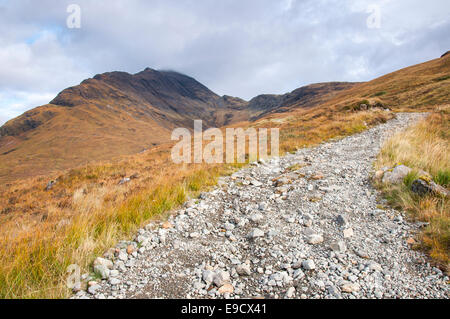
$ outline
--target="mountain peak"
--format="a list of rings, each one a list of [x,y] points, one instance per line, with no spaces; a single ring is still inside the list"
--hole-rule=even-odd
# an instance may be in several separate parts
[[[211,107],[215,107],[215,100],[219,99],[219,96],[197,81],[190,77],[174,71],[160,71],[147,67],[142,71],[135,74],[118,71],[104,73],[95,75],[93,78],[85,80],[76,86],[70,87],[62,91],[49,103],[54,105],[74,107],[72,106],[91,104],[95,105],[116,103],[125,100],[136,104],[149,104],[157,109],[179,113],[183,113],[182,107],[188,105],[197,106],[199,110],[204,110],[204,106],[197,105],[200,103],[206,103]]]

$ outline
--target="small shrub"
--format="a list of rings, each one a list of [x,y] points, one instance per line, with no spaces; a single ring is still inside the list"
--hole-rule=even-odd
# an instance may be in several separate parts
[[[450,75],[445,75],[447,76],[444,76],[433,79],[433,81],[438,82],[444,81],[450,79]]]
[[[404,178],[403,182],[407,189],[411,189],[412,184],[418,177],[418,175],[416,171],[411,171],[413,172],[408,173],[406,177]]]
[[[385,95],[387,92],[385,91],[382,91],[378,92],[373,95],[373,97],[377,97]]]

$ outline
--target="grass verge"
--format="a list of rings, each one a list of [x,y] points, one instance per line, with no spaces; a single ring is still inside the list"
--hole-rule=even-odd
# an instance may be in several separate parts
[[[397,208],[407,211],[413,219],[429,223],[420,236],[421,246],[428,251],[429,255],[448,273],[450,258],[450,207],[449,198],[432,195],[421,197],[411,191],[411,185],[416,177],[419,170],[423,170],[431,174],[434,181],[444,187],[449,188],[450,184],[450,105],[439,108],[424,120],[389,139],[383,146],[376,163],[376,168],[391,167],[397,163],[401,163],[415,170],[404,179],[403,185],[378,185],[391,205]]]

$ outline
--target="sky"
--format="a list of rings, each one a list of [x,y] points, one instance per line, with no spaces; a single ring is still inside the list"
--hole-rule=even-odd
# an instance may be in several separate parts
[[[136,73],[148,67],[156,69],[173,70],[192,76],[218,94],[236,96],[246,99],[265,93],[282,94],[311,83],[331,81],[366,81],[407,66],[437,58],[450,49],[450,1],[446,0],[291,0],[93,0],[0,0],[0,125],[30,109],[49,102],[62,90],[96,74],[111,71],[122,71]]]

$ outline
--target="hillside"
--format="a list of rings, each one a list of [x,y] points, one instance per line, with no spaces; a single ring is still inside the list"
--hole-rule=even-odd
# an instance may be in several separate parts
[[[450,55],[443,55],[442,57],[426,62],[405,68],[388,74],[368,82],[363,83],[348,90],[339,95],[328,103],[339,107],[352,105],[352,103],[365,99],[372,100],[379,100],[384,104],[395,110],[433,109],[433,105],[442,104],[450,102]]]
[[[362,130],[365,126],[359,126],[349,119],[364,110],[360,107],[365,105],[367,109],[389,109],[393,111],[418,111],[433,110],[437,106],[450,103],[450,54],[445,54],[440,58],[405,68],[380,77],[371,81],[357,84],[348,89],[335,92],[327,100],[316,103],[314,108],[304,108],[301,99],[291,104],[286,112],[280,113],[275,110],[267,114],[253,123],[247,125],[260,126],[270,125],[279,127],[281,131],[281,147],[286,151],[296,150],[299,145],[299,140],[303,141],[313,128],[315,132],[313,139],[318,141],[340,133],[338,122],[343,121],[349,124],[347,129],[349,132]],[[284,110],[283,106],[278,110]],[[369,120],[366,124],[371,124]]]

